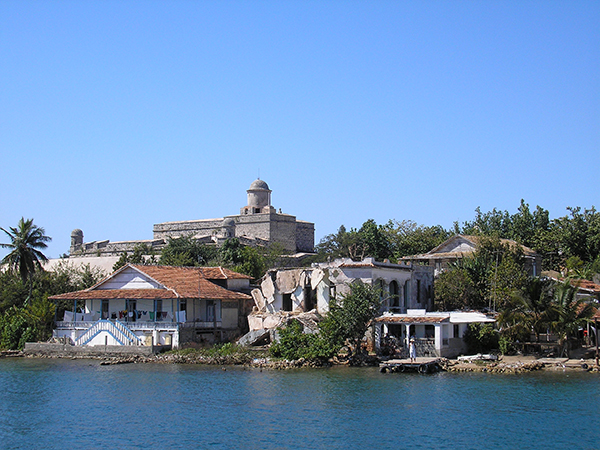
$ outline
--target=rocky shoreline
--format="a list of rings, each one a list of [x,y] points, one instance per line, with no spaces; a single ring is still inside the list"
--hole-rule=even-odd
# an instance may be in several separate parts
[[[292,361],[272,359],[267,357],[250,357],[246,354],[235,354],[224,356],[209,356],[193,353],[168,352],[150,356],[136,355],[116,356],[64,356],[37,354],[25,354],[21,351],[16,350],[0,351],[0,358],[24,357],[29,358],[45,358],[86,359],[99,360],[101,365],[136,364],[156,363],[163,364],[190,364],[213,365],[222,366],[225,370],[227,366],[240,366],[263,369],[280,370],[299,368],[314,368],[349,365],[347,360],[333,360],[326,362],[312,361],[303,359]],[[532,356],[505,356],[496,361],[476,361],[472,362],[446,359],[442,358],[440,364],[441,370],[449,372],[482,372],[500,374],[515,374],[539,371],[571,371],[600,372],[593,359],[542,358],[538,359]],[[377,361],[374,357],[359,365],[368,366],[374,366]]]

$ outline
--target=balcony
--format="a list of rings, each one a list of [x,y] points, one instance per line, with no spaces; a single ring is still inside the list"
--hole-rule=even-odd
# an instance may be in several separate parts
[[[182,323],[162,321],[157,321],[153,322],[147,321],[143,321],[129,322],[121,321],[121,323],[133,331],[140,330],[158,329],[165,330],[176,330],[180,327],[187,328],[209,329],[220,328],[222,327],[222,321],[191,321]],[[97,321],[56,321],[56,329],[72,329],[83,330],[88,329],[94,325]]]

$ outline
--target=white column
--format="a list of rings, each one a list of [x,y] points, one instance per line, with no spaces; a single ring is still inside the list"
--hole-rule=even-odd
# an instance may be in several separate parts
[[[436,351],[441,357],[442,341],[442,333],[443,325],[439,324],[435,324],[434,326],[435,346]]]

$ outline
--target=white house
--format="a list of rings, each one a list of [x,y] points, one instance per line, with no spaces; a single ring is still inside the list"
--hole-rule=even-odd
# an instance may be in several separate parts
[[[470,323],[494,323],[496,319],[479,312],[427,312],[423,309],[409,310],[405,314],[385,313],[373,321],[373,328],[374,349],[381,350],[384,343],[393,342],[399,347],[404,349],[408,348],[408,340],[414,337],[418,356],[455,357],[466,351],[466,347],[463,340],[463,336]]]
[[[60,338],[68,338],[75,346],[120,345],[171,346],[175,348],[181,343],[192,341],[212,341],[228,340],[240,333],[239,320],[245,303],[252,298],[242,291],[249,291],[250,277],[219,267],[176,267],[128,264],[89,289],[54,296],[49,299],[73,301],[74,311],[66,311],[63,320],[57,322],[54,336]],[[77,303],[84,305],[82,312],[77,309]]]

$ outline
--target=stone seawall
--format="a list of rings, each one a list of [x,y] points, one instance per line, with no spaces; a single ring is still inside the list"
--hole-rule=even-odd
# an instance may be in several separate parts
[[[66,357],[82,357],[123,356],[151,356],[159,352],[170,350],[172,346],[75,346],[67,344],[53,343],[26,343],[23,353],[28,356],[36,355],[43,356]]]

